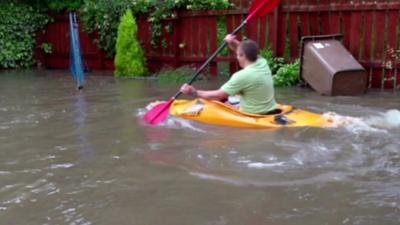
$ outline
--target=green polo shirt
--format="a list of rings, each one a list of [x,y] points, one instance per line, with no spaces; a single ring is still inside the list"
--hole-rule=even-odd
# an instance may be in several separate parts
[[[240,110],[245,112],[257,114],[263,114],[271,110],[276,109],[277,105],[274,96],[274,89],[272,75],[266,59],[259,57],[255,62],[249,65],[243,69],[233,74],[229,81],[226,82],[220,89],[229,95],[234,95],[238,94],[241,95],[240,106]]]

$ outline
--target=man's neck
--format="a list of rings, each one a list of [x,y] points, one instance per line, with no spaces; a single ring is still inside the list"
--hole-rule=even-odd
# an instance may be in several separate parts
[[[250,65],[256,62],[246,61],[245,60],[243,67],[244,68],[245,68]]]

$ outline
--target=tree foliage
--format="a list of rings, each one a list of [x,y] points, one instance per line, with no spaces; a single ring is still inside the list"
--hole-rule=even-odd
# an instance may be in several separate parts
[[[17,3],[12,1],[5,3],[0,3],[0,27],[0,68],[24,68],[32,66],[35,62],[33,55],[33,51],[36,46],[36,33],[49,22],[49,17],[31,6],[23,3]]]
[[[196,10],[207,9],[225,9],[231,6],[228,0],[122,0],[10,0],[0,2],[0,15],[2,19],[0,22],[0,68],[11,68],[28,67],[34,64],[33,51],[36,47],[36,33],[47,24],[50,20],[47,12],[51,11],[80,10],[80,18],[84,25],[85,30],[89,33],[96,32],[98,37],[95,41],[99,47],[107,52],[110,58],[114,57],[118,27],[121,15],[128,9],[132,10],[133,15],[145,14],[152,25],[152,40],[154,44],[163,42],[161,34],[163,29],[170,32],[173,30],[161,25],[164,19],[172,18],[176,16],[176,11],[182,9]],[[41,48],[44,50],[49,54],[50,48]]]
[[[268,46],[260,51],[260,55],[265,58],[268,62],[270,68],[273,75],[274,85],[279,87],[288,86],[292,86],[298,84],[299,80],[300,63],[299,59],[292,63],[286,64],[285,63],[285,59],[282,57],[275,57],[271,48],[271,47]]]
[[[273,76],[274,84],[276,86],[281,86],[279,87],[288,86],[293,86],[299,83],[300,62],[299,60],[298,60],[297,59],[294,63],[286,64],[279,68],[275,76]]]
[[[39,10],[44,11],[58,11],[56,12],[67,10],[78,10],[84,4],[84,0],[14,0],[14,1],[27,4]]]
[[[119,25],[119,19],[127,9],[131,9],[134,15],[145,14],[148,16],[148,20],[152,25],[152,37],[151,37],[153,44],[162,43],[162,30],[171,31],[170,27],[165,27],[162,25],[162,21],[169,18],[174,18],[176,15],[176,11],[181,9],[196,10],[211,10],[226,9],[232,6],[231,5],[228,0],[152,0],[85,0],[84,4],[80,11],[81,13],[81,18],[84,24],[85,29],[88,33],[97,32],[99,37],[96,41],[98,47],[106,51],[109,57],[113,57],[115,53],[115,45],[118,23]]]

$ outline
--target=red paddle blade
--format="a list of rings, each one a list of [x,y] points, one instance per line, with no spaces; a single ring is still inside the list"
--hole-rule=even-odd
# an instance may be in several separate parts
[[[267,4],[259,11],[257,15],[260,17],[262,17],[273,11],[279,4],[281,0],[269,0]]]
[[[248,20],[249,20],[257,16],[260,17],[262,17],[266,15],[275,9],[279,4],[281,0],[254,0],[249,10],[249,16],[245,19]]]
[[[145,114],[143,118],[146,122],[150,124],[155,125],[161,122],[165,121],[169,114],[169,111],[170,107],[174,100],[172,97],[169,101],[158,104],[151,109]]]

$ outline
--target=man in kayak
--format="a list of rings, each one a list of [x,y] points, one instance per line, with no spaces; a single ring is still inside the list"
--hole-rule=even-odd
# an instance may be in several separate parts
[[[227,35],[224,40],[227,42],[231,50],[235,51],[238,62],[242,69],[233,74],[229,80],[217,90],[198,90],[193,86],[185,84],[181,87],[180,91],[185,94],[191,95],[195,97],[222,101],[226,99],[230,96],[241,95],[240,106],[240,110],[248,113],[259,114],[269,114],[278,113],[279,111],[274,95],[274,86],[271,71],[266,60],[259,55],[259,48],[257,43],[251,40],[247,40],[239,42],[234,35]]]

